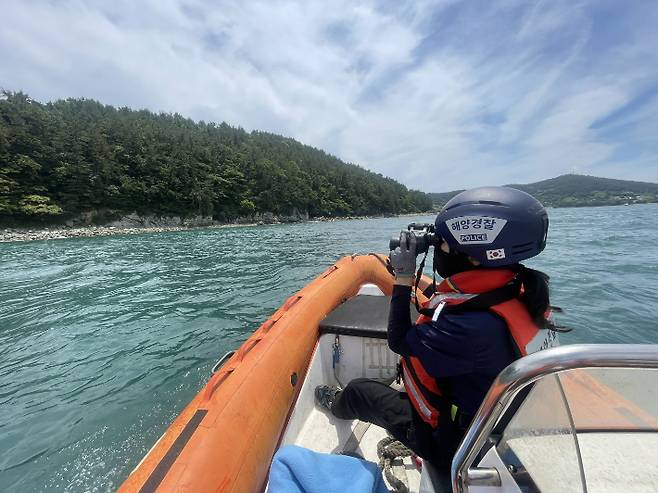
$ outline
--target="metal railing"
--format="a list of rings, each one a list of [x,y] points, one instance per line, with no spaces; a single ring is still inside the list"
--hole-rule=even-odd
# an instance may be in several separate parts
[[[493,486],[499,483],[500,479],[496,470],[491,468],[475,468],[471,467],[497,422],[506,409],[511,400],[519,390],[545,376],[563,371],[584,368],[639,368],[654,369],[658,368],[658,345],[602,344],[604,345],[568,345],[541,351],[517,360],[502,371],[492,385],[471,424],[452,461],[451,474],[453,493],[468,493],[468,485]]]

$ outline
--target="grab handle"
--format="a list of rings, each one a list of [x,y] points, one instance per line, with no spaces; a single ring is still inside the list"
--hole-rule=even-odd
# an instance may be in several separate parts
[[[231,350],[224,354],[220,360],[219,359],[212,368],[211,372],[213,373],[213,374],[217,372],[226,361],[235,354],[236,350]]]

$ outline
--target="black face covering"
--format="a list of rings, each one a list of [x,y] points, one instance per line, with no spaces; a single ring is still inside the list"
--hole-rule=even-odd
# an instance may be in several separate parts
[[[470,261],[467,255],[457,252],[445,253],[438,245],[434,249],[433,267],[436,273],[444,279],[458,273],[474,269],[475,267]]]

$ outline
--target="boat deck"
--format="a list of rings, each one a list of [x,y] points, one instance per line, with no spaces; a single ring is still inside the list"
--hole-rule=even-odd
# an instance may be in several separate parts
[[[331,377],[328,382],[323,366],[324,360],[329,359],[328,365],[331,369],[333,337],[325,335],[320,340],[310,369],[303,386],[296,406],[281,444],[293,444],[307,448],[317,452],[337,454],[343,452],[347,446],[351,454],[362,457],[369,461],[378,463],[377,445],[380,441],[388,436],[387,431],[376,425],[363,423],[356,420],[349,421],[336,418],[327,411],[314,404],[314,390],[316,386],[325,384],[336,385],[336,380],[333,376],[333,369],[329,372]],[[420,491],[420,471],[411,457],[394,460],[393,467],[397,477],[405,478],[411,492]],[[346,373],[341,364],[337,373]],[[359,344],[363,341],[351,341]],[[351,339],[359,338],[347,336]],[[352,380],[347,377],[345,381]]]
[[[282,445],[293,444],[324,453],[344,453],[346,445],[350,455],[360,456],[369,461],[378,463],[380,459],[377,453],[378,443],[388,436],[387,431],[378,426],[361,422],[338,419],[315,404],[314,390],[317,385],[343,385],[355,378],[366,377],[389,383],[394,380],[398,357],[389,350],[385,337],[386,327],[380,321],[386,319],[387,312],[369,319],[379,319],[380,328],[368,327],[369,332],[365,338],[351,327],[341,330],[324,331],[315,349],[310,366],[282,440]],[[421,492],[421,473],[411,456],[393,461],[394,474],[405,482],[411,492]],[[388,300],[375,291],[363,301],[370,305],[380,304],[387,308]],[[340,354],[334,369],[333,360],[336,343]]]

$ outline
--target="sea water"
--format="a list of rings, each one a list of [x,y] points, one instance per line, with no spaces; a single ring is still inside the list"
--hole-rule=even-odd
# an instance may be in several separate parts
[[[173,419],[209,378],[212,365],[227,351],[238,347],[280,304],[343,255],[386,251],[389,239],[412,221],[433,221],[433,216],[388,218],[200,230],[167,233],[0,244],[0,491],[111,491],[117,488]],[[563,343],[658,343],[658,204],[596,208],[551,209],[549,239],[546,251],[526,264],[551,275],[552,302],[566,310],[557,321],[575,330],[561,337]]]

